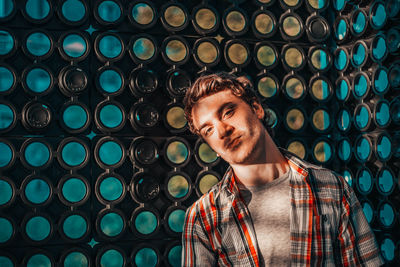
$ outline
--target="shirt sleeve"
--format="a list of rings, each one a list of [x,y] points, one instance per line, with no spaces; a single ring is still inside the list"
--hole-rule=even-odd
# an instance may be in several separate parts
[[[192,207],[188,208],[185,215],[185,219],[182,236],[182,267],[195,266],[215,266],[217,260],[211,248],[210,242],[204,229],[201,224],[200,219],[196,210],[196,206],[195,203]]]
[[[338,176],[344,188],[341,206],[342,206],[342,212],[340,220],[337,244],[338,250],[337,249],[338,255],[336,257],[341,266],[379,266],[383,265],[383,261],[373,233],[366,219],[361,206],[353,190],[342,177]]]

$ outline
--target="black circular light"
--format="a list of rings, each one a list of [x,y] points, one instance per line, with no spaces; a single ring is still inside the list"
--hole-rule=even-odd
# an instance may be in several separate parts
[[[391,121],[390,114],[390,102],[384,99],[380,99],[375,103],[373,111],[373,119],[376,126],[380,128],[385,128],[389,125]]]
[[[140,207],[134,210],[131,217],[130,223],[131,228],[134,234],[141,238],[150,238],[155,235],[158,231],[160,226],[160,217],[159,213],[155,208],[146,206],[146,208]]]
[[[173,236],[178,236],[182,234],[183,230],[185,215],[186,208],[182,206],[172,206],[167,209],[167,210],[165,214],[164,219],[165,224],[164,225],[167,232],[168,233]]]
[[[62,238],[69,242],[80,242],[84,240],[90,233],[91,229],[91,224],[87,214],[80,211],[68,211],[63,214],[60,219],[58,225],[58,230]]]
[[[129,77],[129,88],[133,95],[139,98],[152,93],[158,88],[159,83],[158,78],[156,74],[152,69],[144,68],[137,68],[139,69],[134,69],[131,73]]]
[[[357,99],[363,99],[368,95],[371,85],[371,83],[368,75],[364,72],[358,72],[354,74],[352,88],[353,96]]]
[[[367,16],[366,12],[362,9],[354,9],[352,13],[351,14],[351,20],[350,18],[351,24],[350,29],[352,33],[353,36],[358,37],[364,34],[367,28],[368,24]]]
[[[196,142],[195,147],[195,153],[196,159],[199,164],[199,165],[206,166],[215,166],[220,160],[220,158],[218,157],[216,152],[205,142],[200,139],[199,138]]]
[[[152,175],[148,173],[142,172],[136,172],[132,178],[130,186],[130,192],[133,199],[140,203],[150,202],[157,198],[161,190],[160,185],[157,179]]]
[[[127,259],[124,251],[120,248],[114,245],[106,245],[98,250],[96,257],[96,261],[95,266],[109,266],[122,267],[126,265],[127,261]]]
[[[337,100],[341,101],[342,102],[347,101],[349,98],[351,90],[351,84],[348,78],[344,76],[342,77],[341,75],[335,82],[335,93]]]
[[[321,16],[315,15],[313,16],[309,16],[306,21],[306,31],[308,38],[311,42],[322,42],[326,40],[330,35],[331,30],[329,25],[326,19]]]
[[[334,51],[333,55],[334,59],[334,66],[336,70],[340,72],[344,72],[347,68],[349,64],[349,55],[347,49],[343,47],[339,47]]]
[[[316,140],[313,144],[311,150],[312,152],[312,156],[315,161],[321,164],[325,164],[331,161],[334,157],[334,153],[335,153],[333,144],[327,138],[321,137]]]
[[[52,199],[54,189],[52,183],[48,178],[41,175],[30,175],[24,179],[21,185],[21,198],[27,205],[36,207],[40,206],[44,206],[50,203]]]
[[[372,115],[370,107],[366,104],[362,103],[356,106],[354,110],[354,119],[353,117],[354,124],[358,130],[362,131],[366,131],[370,126],[371,125]]]
[[[53,118],[53,113],[49,105],[41,101],[36,101],[34,100],[29,102],[23,107],[22,112],[22,123],[25,128],[29,130],[43,130],[48,127],[51,122]]]
[[[97,214],[96,225],[96,230],[103,240],[104,239],[110,241],[119,239],[124,233],[126,229],[126,219],[123,212],[117,209],[113,208],[106,208],[102,210]]]
[[[332,118],[330,114],[328,109],[324,108],[316,107],[312,112],[310,118],[311,125],[313,129],[317,132],[321,133],[325,133],[329,131],[332,125]]]
[[[7,101],[3,100],[0,100],[0,133],[4,133],[9,131],[13,129],[16,124],[17,120],[17,114],[15,109],[13,105]]]
[[[368,58],[368,48],[365,42],[361,40],[359,40],[352,46],[351,51],[351,59],[352,63],[355,68],[360,68],[367,62]]]
[[[129,118],[131,125],[133,129],[139,132],[142,132],[156,126],[159,121],[160,115],[159,111],[158,110],[154,105],[149,102],[136,102],[132,107],[129,114]]]
[[[334,32],[334,36],[338,43],[342,43],[343,42],[348,38],[350,29],[349,23],[347,17],[343,16],[338,16],[335,20],[333,27]]]
[[[75,96],[80,94],[84,92],[88,86],[89,80],[87,73],[82,69],[77,66],[73,65],[68,65],[63,68],[60,72],[58,78],[58,85],[62,93],[67,96]]]
[[[165,191],[168,198],[173,201],[183,201],[189,197],[192,189],[192,187],[189,176],[188,175],[182,172],[172,172],[168,174],[165,185]]]
[[[387,19],[387,13],[384,1],[374,1],[369,10],[369,21],[372,28],[378,30],[385,26]]]
[[[363,163],[367,162],[368,161],[372,158],[372,151],[373,153],[372,143],[371,139],[366,135],[359,135],[355,141],[353,151],[354,149],[354,154],[357,161]]]
[[[173,69],[167,73],[166,86],[167,90],[169,94],[172,98],[179,98],[184,97],[185,94],[187,90],[191,85],[192,84],[190,75],[184,70],[182,69]]]
[[[52,162],[53,152],[51,147],[49,143],[44,140],[40,138],[30,138],[25,141],[22,145],[20,150],[21,160],[25,167],[32,169],[44,169],[48,167]]]
[[[358,191],[359,192],[363,195],[367,195],[372,192],[373,186],[373,175],[370,169],[366,167],[362,167],[358,168],[355,179],[356,183],[356,187]]]
[[[39,212],[34,213],[29,213],[23,218],[21,226],[22,234],[25,240],[31,243],[38,244],[43,244],[50,240],[54,232],[54,224],[49,215]]]
[[[158,149],[157,144],[152,141],[153,140],[143,138],[139,138],[132,142],[130,149],[129,150],[129,155],[131,159],[131,160],[134,164],[139,163],[139,165],[149,165],[154,163],[158,160],[159,156],[159,152]]]

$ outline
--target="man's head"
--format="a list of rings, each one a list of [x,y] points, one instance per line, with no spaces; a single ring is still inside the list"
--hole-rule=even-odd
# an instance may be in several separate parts
[[[237,77],[231,74],[222,72],[199,77],[188,90],[184,99],[185,109],[185,115],[188,121],[190,130],[205,140],[211,147],[216,152],[229,163],[245,163],[251,161],[251,157],[257,155],[256,150],[263,146],[264,138],[268,134],[266,129],[263,124],[265,112],[253,90],[249,81],[243,77]]]

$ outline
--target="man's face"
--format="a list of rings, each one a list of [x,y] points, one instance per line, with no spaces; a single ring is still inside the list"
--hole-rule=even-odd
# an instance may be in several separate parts
[[[264,116],[264,111],[260,104],[255,103],[252,107],[240,98],[236,96],[229,90],[224,90],[202,98],[193,106],[192,111],[193,125],[200,133],[203,138],[210,146],[218,154],[226,161],[231,164],[250,164],[256,161],[257,157],[264,147],[262,144],[263,135],[268,133],[260,121]]]

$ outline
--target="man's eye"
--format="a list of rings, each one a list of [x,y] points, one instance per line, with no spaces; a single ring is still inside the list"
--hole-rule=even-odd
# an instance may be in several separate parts
[[[204,135],[208,136],[212,131],[212,128],[208,128],[204,130]]]
[[[231,116],[233,113],[233,109],[230,109],[226,111],[224,115],[224,117]]]

